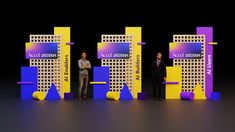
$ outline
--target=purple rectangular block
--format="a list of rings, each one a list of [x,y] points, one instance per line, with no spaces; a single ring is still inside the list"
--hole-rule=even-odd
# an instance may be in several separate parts
[[[143,93],[138,93],[137,98],[139,100],[147,99],[148,97],[147,93],[145,92],[141,92]]]
[[[190,100],[190,101],[194,99],[194,93],[192,92],[181,92],[180,95],[181,99],[184,100]]]
[[[17,82],[17,84],[24,85],[33,85],[35,83],[33,82]]]
[[[139,42],[136,44],[141,45],[145,45],[147,43],[143,42]]]
[[[206,64],[205,65],[205,76],[206,74],[205,79],[206,84],[205,87],[205,94],[207,99],[210,99],[211,98],[211,94],[213,91],[213,45],[210,45],[209,42],[213,42],[213,27],[197,27],[197,35],[205,35],[206,39],[205,48],[205,58],[206,56],[205,60]]]
[[[179,82],[163,82],[163,84],[179,84]]]
[[[74,45],[74,43],[72,42],[67,42],[66,45]]]
[[[64,93],[64,99],[67,100],[72,100],[74,97],[73,93]]]

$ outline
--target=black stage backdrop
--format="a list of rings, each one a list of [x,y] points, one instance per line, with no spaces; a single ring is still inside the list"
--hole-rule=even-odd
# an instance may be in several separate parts
[[[10,2],[2,5],[7,8],[1,8],[1,30],[4,35],[1,38],[1,84],[11,85],[13,87],[4,87],[15,91],[15,95],[19,95],[19,87],[15,84],[20,78],[20,66],[27,66],[29,61],[24,58],[25,46],[25,42],[29,42],[29,34],[53,34],[53,26],[67,26],[71,27],[71,40],[76,43],[71,49],[72,91],[76,92],[78,85],[78,72],[77,61],[80,57],[83,50],[87,51],[88,58],[91,62],[92,66],[100,66],[100,61],[96,59],[96,54],[97,42],[101,42],[101,34],[124,34],[126,26],[142,26],[142,40],[147,43],[143,48],[143,90],[148,91],[151,89],[148,84],[151,83],[150,78],[150,67],[157,51],[162,51],[164,59],[166,60],[167,65],[172,65],[172,60],[168,60],[168,44],[172,40],[173,34],[195,34],[197,26],[214,26],[214,41],[218,41],[218,45],[214,47],[214,67],[215,85],[218,83],[227,83],[232,79],[234,74],[233,67],[234,51],[233,40],[234,36],[233,32],[235,12],[230,3],[217,3],[214,1],[211,3],[204,1],[196,1],[160,2],[149,3],[145,1],[137,3],[135,2],[110,1],[106,2],[78,2],[70,3],[55,1],[36,1],[29,3],[21,3]]]

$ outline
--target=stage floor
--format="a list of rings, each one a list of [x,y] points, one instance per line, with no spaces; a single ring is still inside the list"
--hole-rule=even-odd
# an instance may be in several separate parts
[[[217,84],[216,87],[223,87],[223,92],[221,90],[222,98],[219,102],[200,100],[193,101],[169,100],[161,101],[149,99],[141,101],[136,100],[128,101],[93,100],[81,101],[76,100],[68,101],[60,100],[62,101],[23,101],[14,96],[1,96],[0,103],[1,108],[0,110],[1,132],[11,131],[20,131],[24,132],[47,131],[51,132],[64,131],[73,131],[75,132],[84,131],[103,132],[101,131],[118,132],[140,132],[163,132],[167,131],[172,132],[190,132],[194,131],[209,132],[224,132],[235,131],[234,119],[235,115],[234,95],[233,85],[225,85]]]

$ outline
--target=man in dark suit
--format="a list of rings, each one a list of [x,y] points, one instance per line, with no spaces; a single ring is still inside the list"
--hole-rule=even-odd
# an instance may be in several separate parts
[[[158,97],[161,102],[164,98],[165,90],[163,83],[166,79],[166,67],[165,63],[162,59],[162,53],[160,52],[158,52],[156,56],[156,60],[153,62],[151,72],[152,72],[153,84],[153,96],[154,98]]]

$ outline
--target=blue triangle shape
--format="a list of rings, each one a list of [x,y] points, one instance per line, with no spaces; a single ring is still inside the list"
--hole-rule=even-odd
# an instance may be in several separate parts
[[[125,83],[120,94],[120,100],[132,100],[133,98],[133,97],[127,85]]]
[[[54,84],[53,82],[49,90],[48,91],[48,92],[45,99],[48,100],[60,100],[61,98],[57,90],[55,85]]]

